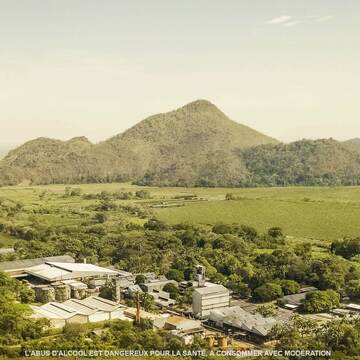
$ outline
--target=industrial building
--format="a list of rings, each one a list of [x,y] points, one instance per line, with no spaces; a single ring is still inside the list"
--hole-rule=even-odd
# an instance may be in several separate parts
[[[187,345],[192,343],[195,335],[200,335],[200,336],[204,334],[205,330],[202,326],[201,321],[197,320],[190,319],[178,316],[169,316],[165,321],[163,329],[169,331],[174,336],[179,338]]]
[[[178,283],[175,281],[166,279],[166,277],[161,277],[163,278],[152,280],[141,285],[141,286],[145,292],[151,293],[155,291],[162,291],[166,284],[173,284],[177,286],[178,286]]]
[[[81,263],[74,263],[52,262],[46,261],[45,263],[28,268],[24,270],[27,274],[50,283],[58,281],[79,279],[95,277],[100,277],[115,276],[118,274],[116,271],[91,264]]]
[[[259,314],[252,314],[237,306],[213,310],[209,314],[209,322],[231,333],[245,337],[254,341],[261,342],[265,341],[274,325],[278,324],[282,322],[272,317],[266,318]]]
[[[25,277],[29,275],[25,271],[26,269],[49,262],[75,263],[75,261],[73,257],[66,255],[62,256],[58,256],[39,258],[32,259],[16,260],[10,261],[0,262],[0,271],[5,273],[12,277],[19,278]]]
[[[220,308],[229,307],[230,303],[230,293],[228,289],[221,285],[213,284],[208,282],[208,286],[200,287],[194,289],[192,297],[192,307],[193,313],[196,317],[200,318],[204,318],[208,316],[212,310],[218,309]]]
[[[0,271],[3,271],[13,277],[26,282],[35,290],[36,300],[41,303],[56,302],[63,302],[71,298],[81,299],[98,293],[101,287],[105,285],[110,279],[127,279],[133,275],[127,272],[114,270],[86,263],[76,263],[72,257],[68,256],[53,257],[19,260],[0,263]]]
[[[277,300],[279,306],[281,306],[290,310],[297,310],[301,305],[305,299],[307,294],[317,290],[317,288],[309,286],[301,288],[299,293],[295,294],[287,295]]]
[[[53,327],[60,328],[69,323],[80,323],[80,324],[117,319],[126,319],[124,313],[125,307],[109,300],[94,296],[92,296],[82,300],[72,299],[66,301],[62,303],[56,302],[50,302],[40,306],[31,306],[34,318],[43,318],[48,319]]]

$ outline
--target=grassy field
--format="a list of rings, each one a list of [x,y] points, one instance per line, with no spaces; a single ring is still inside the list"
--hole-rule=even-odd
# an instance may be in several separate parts
[[[171,224],[184,222],[186,223],[211,225],[219,222],[245,224],[251,225],[261,231],[273,226],[280,226],[286,234],[299,238],[327,240],[331,240],[347,236],[360,236],[360,187],[305,187],[237,189],[215,188],[161,188],[153,187],[148,189],[153,197],[152,201],[164,201],[169,200],[178,195],[195,194],[209,201],[188,203],[180,207],[153,209],[154,215],[160,219]],[[22,202],[26,206],[40,205],[53,208],[67,208],[76,210],[72,218],[63,219],[55,214],[44,216],[44,220],[55,224],[64,222],[75,224],[86,210],[83,210],[93,201],[76,198],[62,198],[66,185],[50,185],[48,186],[20,187],[10,187],[0,188],[0,198],[10,199]],[[71,186],[75,188],[80,187],[84,193],[98,193],[102,191],[135,191],[141,188],[128,184],[85,184]],[[147,200],[125,200],[120,202],[127,204],[137,203],[144,206],[149,205]],[[226,193],[233,193],[241,199],[226,202]]]

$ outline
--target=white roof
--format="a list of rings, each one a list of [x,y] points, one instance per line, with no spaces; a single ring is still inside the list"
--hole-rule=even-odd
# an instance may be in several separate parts
[[[78,312],[71,308],[61,303],[54,302],[50,302],[41,306],[40,309],[49,312],[58,316],[63,319],[68,319],[78,314]]]
[[[74,272],[94,272],[106,275],[118,275],[117,271],[97,266],[97,265],[81,263],[70,263],[50,262],[45,263],[67,271]]]
[[[44,279],[48,281],[57,281],[80,278],[90,276],[106,276],[108,275],[113,276],[117,274],[116,271],[94,265],[90,264],[78,263],[71,263],[49,262],[45,262],[47,263],[35,266],[25,269],[25,272],[31,275]]]
[[[352,303],[351,303],[346,306],[346,307],[350,309],[360,310],[360,305]]]
[[[91,296],[82,300],[81,299],[81,303],[87,306],[95,308],[104,311],[109,312],[125,307],[122,305],[107,299],[102,298],[102,297],[95,296]]]
[[[210,286],[195,288],[194,291],[202,295],[222,293],[224,294],[225,293],[229,294],[229,290],[222,285],[212,285]]]
[[[50,266],[47,264],[42,264],[40,265],[34,266],[27,269],[25,269],[25,272],[29,274],[48,281],[54,281],[71,278],[71,273],[65,270]]]
[[[33,317],[39,318],[56,319],[63,319],[63,317],[52,312],[48,310],[41,307],[37,306],[30,305],[31,308],[33,312]]]
[[[86,315],[91,315],[99,311],[94,307],[84,304],[81,300],[71,299],[66,301],[63,304],[77,312]]]

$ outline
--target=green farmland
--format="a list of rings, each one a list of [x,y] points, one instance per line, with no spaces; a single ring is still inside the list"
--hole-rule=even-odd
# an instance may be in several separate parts
[[[157,215],[161,220],[173,224],[181,222],[195,224],[213,224],[219,222],[245,224],[250,225],[262,231],[272,226],[280,226],[286,234],[299,237],[329,240],[333,240],[345,236],[356,236],[360,234],[360,203],[327,201],[321,202],[312,202],[296,200],[265,199],[246,199],[234,201],[213,201],[206,203],[189,204],[183,207],[156,210]]]
[[[135,191],[143,189],[149,190],[152,198],[148,200],[122,200],[118,202],[124,205],[134,204],[144,207],[156,217],[170,224],[185,223],[210,225],[221,222],[251,225],[261,231],[273,226],[280,226],[287,235],[299,238],[326,240],[332,240],[346,236],[360,236],[360,187],[305,187],[233,189],[223,188],[180,188],[140,187],[129,184],[111,183],[113,184],[92,184],[72,185],[71,188],[81,188],[83,194],[94,194],[103,191]],[[21,187],[8,187],[0,188],[0,198],[20,201],[26,207],[37,206],[45,206],[49,208],[75,209],[79,212],[64,217],[54,211],[51,215],[43,216],[44,220],[55,225],[65,223],[75,225],[86,212],[85,207],[95,201],[78,198],[63,198],[66,185],[49,185],[47,186]],[[180,203],[185,206],[154,209],[149,206],[156,202],[165,202],[173,200],[176,196],[195,194],[200,198],[204,198],[208,201],[185,203]],[[233,193],[239,199],[229,201],[225,200],[226,193]]]

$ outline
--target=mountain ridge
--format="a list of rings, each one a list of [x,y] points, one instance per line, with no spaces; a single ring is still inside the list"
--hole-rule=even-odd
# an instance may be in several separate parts
[[[65,141],[43,137],[31,140],[11,151],[0,162],[0,185],[14,185],[24,183],[34,184],[132,181],[141,185],[180,186],[279,186],[283,184],[302,184],[307,181],[311,184],[353,184],[360,173],[360,163],[359,156],[345,144],[332,140],[306,140],[288,144],[284,144],[249,127],[233,121],[208,100],[199,99],[174,110],[149,116],[125,131],[99,143],[94,144],[85,137],[76,137]],[[333,159],[328,155],[327,150],[336,155]]]

